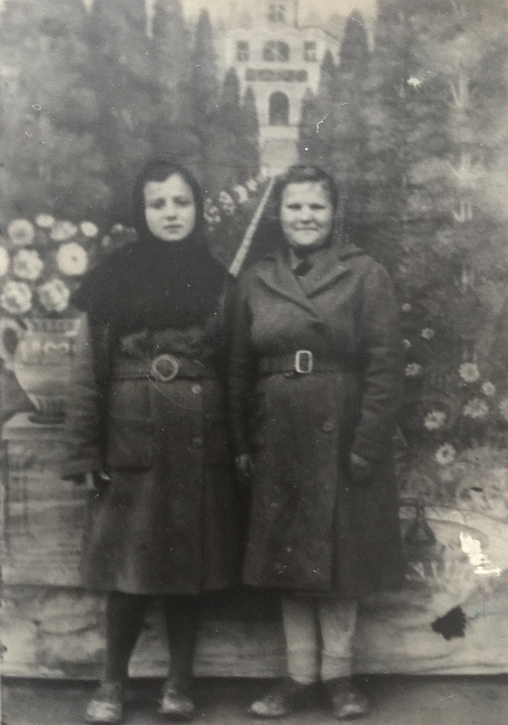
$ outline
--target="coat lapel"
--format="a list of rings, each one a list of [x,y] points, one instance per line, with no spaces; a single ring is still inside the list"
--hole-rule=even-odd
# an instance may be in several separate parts
[[[320,317],[318,312],[309,300],[294,275],[285,257],[282,253],[278,253],[273,257],[274,263],[268,266],[262,267],[258,272],[258,277],[266,287],[277,293],[281,297],[297,305],[306,311],[315,319]]]

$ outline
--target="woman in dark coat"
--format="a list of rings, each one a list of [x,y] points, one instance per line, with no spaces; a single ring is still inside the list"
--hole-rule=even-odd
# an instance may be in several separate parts
[[[133,204],[137,241],[115,252],[85,278],[74,301],[84,314],[76,351],[66,430],[68,453],[64,475],[80,483],[89,472],[100,489],[100,504],[84,553],[83,581],[87,587],[108,592],[106,615],[106,658],[103,680],[87,709],[88,722],[118,722],[121,718],[129,659],[139,635],[150,596],[162,597],[167,625],[172,668],[162,694],[160,713],[169,716],[190,718],[195,710],[190,691],[200,592],[228,587],[236,581],[239,544],[235,493],[230,477],[223,391],[219,375],[225,368],[221,305],[227,273],[206,249],[203,236],[203,200],[196,181],[183,166],[158,161],[147,166],[136,182]]]
[[[243,578],[250,586],[280,589],[287,650],[289,676],[250,708],[253,715],[277,718],[291,711],[309,686],[320,678],[327,684],[336,716],[341,720],[366,714],[368,702],[351,684],[351,650],[359,596],[400,584],[404,570],[399,530],[396,486],[392,469],[391,444],[402,381],[402,352],[394,293],[385,269],[353,245],[339,246],[333,223],[337,206],[337,193],[333,180],[317,167],[293,167],[275,184],[273,195],[277,218],[271,232],[274,251],[250,268],[240,280],[233,333],[230,395],[237,470],[251,482],[251,510]]]

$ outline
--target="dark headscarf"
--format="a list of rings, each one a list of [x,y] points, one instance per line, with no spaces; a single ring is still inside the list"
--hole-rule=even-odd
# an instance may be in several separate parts
[[[186,168],[177,163],[158,161],[148,164],[137,178],[133,195],[133,223],[138,235],[137,241],[118,250],[85,276],[73,300],[76,306],[89,314],[93,325],[108,325],[115,338],[145,329],[154,330],[170,327],[182,329],[202,323],[215,309],[226,278],[226,270],[208,251],[205,243],[202,194],[196,180]],[[196,220],[194,228],[186,238],[177,242],[165,242],[154,236],[148,228],[145,213],[144,188],[148,181],[163,181],[175,174],[179,175],[191,186],[196,206]]]

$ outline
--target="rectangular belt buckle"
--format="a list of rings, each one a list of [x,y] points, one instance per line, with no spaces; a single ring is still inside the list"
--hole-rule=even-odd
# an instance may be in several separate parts
[[[297,373],[302,374],[308,374],[312,372],[313,368],[313,355],[311,351],[307,350],[298,350],[295,354],[294,368]]]

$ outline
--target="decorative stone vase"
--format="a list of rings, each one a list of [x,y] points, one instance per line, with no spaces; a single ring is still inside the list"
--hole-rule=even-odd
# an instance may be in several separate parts
[[[79,325],[79,319],[75,318],[52,319],[48,318],[30,318],[23,321],[26,329],[12,319],[4,319],[0,321],[0,355],[4,360],[6,368],[13,371],[21,387],[37,410],[30,418],[34,422],[50,424],[62,422],[64,418],[67,392],[70,378],[74,341]],[[14,345],[9,345],[9,335],[14,338]]]

